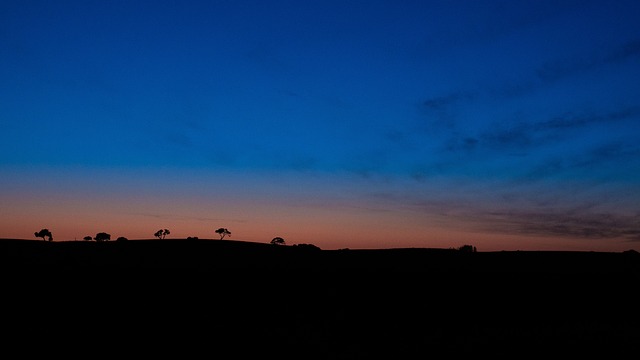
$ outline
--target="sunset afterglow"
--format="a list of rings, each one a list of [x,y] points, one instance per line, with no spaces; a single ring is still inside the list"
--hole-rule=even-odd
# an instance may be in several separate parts
[[[170,238],[217,238],[216,228],[229,228],[232,240],[267,242],[279,235],[289,244],[312,243],[323,249],[476,246],[479,251],[520,250],[640,251],[640,1],[234,1],[6,1],[0,4],[0,185],[0,238],[34,239],[34,231],[50,228],[56,241],[75,240],[104,231],[131,239],[150,239],[158,229],[171,229]]]

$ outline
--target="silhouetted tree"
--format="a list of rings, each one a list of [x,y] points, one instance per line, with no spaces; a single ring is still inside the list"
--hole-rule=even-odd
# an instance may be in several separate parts
[[[87,241],[91,241],[92,239],[92,237],[90,236],[85,236],[83,239]]]
[[[34,233],[35,237],[40,237],[44,239],[46,242],[45,237],[48,237],[48,241],[52,241],[53,240],[52,233],[46,228],[44,228],[37,232]]]
[[[159,229],[154,235],[154,236],[160,238],[158,239],[163,239],[167,236],[166,235],[170,234],[170,231],[167,229]]]
[[[231,233],[228,229],[224,228],[220,228],[214,231],[221,236],[220,237],[221,241],[224,237],[228,235],[229,237],[231,234]]]
[[[124,237],[119,237],[115,240],[118,241],[128,241],[128,238]]]
[[[270,243],[276,245],[284,245],[286,244],[285,240],[281,237],[274,237],[271,241]]]
[[[99,242],[104,241],[109,241],[111,237],[111,235],[105,232],[100,232],[99,234],[98,232],[94,238],[94,240],[95,240]]]

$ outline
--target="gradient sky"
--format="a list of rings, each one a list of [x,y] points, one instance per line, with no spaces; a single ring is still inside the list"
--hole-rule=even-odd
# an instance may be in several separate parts
[[[132,239],[152,238],[157,229],[170,228],[171,237],[219,238],[214,229],[227,227],[232,239],[265,242],[279,235],[289,244],[312,243],[323,249],[476,246],[479,251],[520,250],[640,251],[640,1],[331,1],[133,1],[52,1],[4,0],[0,4],[0,238],[36,239],[33,232],[49,227],[56,240],[74,240],[103,231]]]

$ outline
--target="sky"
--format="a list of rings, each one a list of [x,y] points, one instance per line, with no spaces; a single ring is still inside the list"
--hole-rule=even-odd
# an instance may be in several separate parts
[[[102,232],[132,240],[152,238],[157,229],[170,229],[169,238],[220,238],[214,231],[222,226],[231,232],[230,240],[266,242],[279,235],[288,245],[310,243],[324,249],[407,248],[456,248],[469,243],[479,250],[640,251],[640,2],[635,0],[437,1],[280,1],[215,0],[209,1],[53,1],[7,0],[0,2],[0,238],[36,239],[33,233],[47,227],[56,241],[81,239]]]

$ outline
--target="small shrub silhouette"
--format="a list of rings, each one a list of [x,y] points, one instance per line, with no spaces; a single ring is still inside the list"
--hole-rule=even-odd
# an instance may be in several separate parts
[[[297,248],[316,251],[317,250],[321,250],[318,246],[311,244],[301,243],[303,244],[294,244],[293,246]],[[347,248],[346,250],[348,250]]]
[[[119,237],[115,240],[118,241],[128,241],[128,238],[124,237]]]
[[[276,245],[284,245],[286,244],[285,240],[281,237],[274,237],[271,241],[270,243]]]
[[[86,241],[90,241],[94,239],[90,236],[86,236],[82,239]]]

